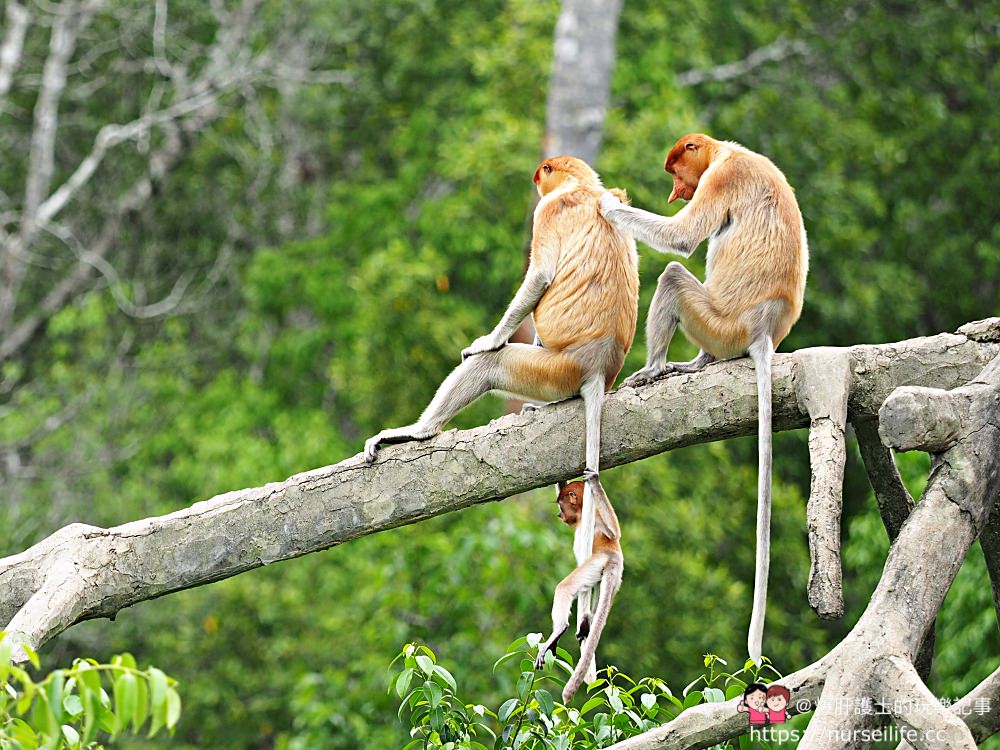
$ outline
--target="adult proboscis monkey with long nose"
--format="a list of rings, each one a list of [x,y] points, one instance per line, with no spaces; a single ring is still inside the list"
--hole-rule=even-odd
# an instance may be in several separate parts
[[[693,372],[715,360],[750,355],[756,369],[759,405],[759,453],[757,551],[753,609],[748,638],[748,651],[755,663],[760,663],[769,565],[772,449],[771,444],[771,366],[773,352],[801,314],[808,267],[808,250],[803,222],[794,193],[781,171],[768,159],[733,142],[722,142],[701,134],[691,134],[679,139],[666,157],[665,170],[674,178],[669,203],[680,197],[690,202],[670,218],[627,206],[608,192],[601,197],[601,211],[610,221],[658,251],[690,256],[702,240],[709,239],[704,285],[680,263],[670,262],[660,277],[647,318],[647,365],[625,381],[625,385],[639,385],[673,372]],[[665,357],[677,324],[702,352],[691,362],[669,363]]]

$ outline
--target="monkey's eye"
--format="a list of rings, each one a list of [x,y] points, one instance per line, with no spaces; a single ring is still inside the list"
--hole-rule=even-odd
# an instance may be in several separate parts
[[[552,172],[552,168],[550,165],[546,164],[544,165],[543,166],[543,171],[547,174],[551,173]]]

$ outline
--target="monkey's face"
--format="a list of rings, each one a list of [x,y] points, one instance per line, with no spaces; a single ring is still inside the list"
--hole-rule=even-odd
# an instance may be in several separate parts
[[[582,502],[583,488],[583,482],[573,482],[564,487],[558,496],[557,501],[559,508],[559,518],[567,524],[571,526],[575,526],[578,520]]]
[[[673,189],[668,200],[668,204],[679,198],[690,201],[692,199],[701,177],[711,161],[714,140],[702,134],[690,134],[680,139],[669,152],[665,160],[664,168],[673,178]]]

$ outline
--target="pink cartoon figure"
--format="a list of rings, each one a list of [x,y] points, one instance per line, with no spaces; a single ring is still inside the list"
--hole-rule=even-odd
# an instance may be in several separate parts
[[[787,713],[786,709],[790,699],[790,691],[786,688],[780,685],[772,685],[767,688],[766,695],[766,702],[768,718],[767,724],[783,724],[787,719]]]
[[[750,726],[762,726],[768,723],[768,715],[766,711],[767,695],[767,687],[761,683],[751,683],[744,691],[743,698],[737,707],[737,711],[748,713]]]

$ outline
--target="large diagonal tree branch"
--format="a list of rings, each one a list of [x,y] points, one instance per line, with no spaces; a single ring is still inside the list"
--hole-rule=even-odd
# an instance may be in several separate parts
[[[578,474],[584,466],[583,431],[566,430],[566,423],[583,419],[581,401],[573,400],[524,415],[510,415],[471,431],[450,431],[429,441],[386,447],[378,464],[366,466],[360,456],[261,487],[227,493],[165,516],[145,519],[109,529],[69,526],[21,554],[0,560],[0,620],[36,647],[79,620],[109,616],[137,602],[218,580],[264,565],[341,544],[352,539],[518,493]],[[602,466],[616,466],[678,447],[756,432],[756,386],[752,364],[745,359],[714,364],[698,374],[674,376],[639,390],[621,389],[608,398],[604,414]],[[851,347],[850,413],[871,417],[895,387],[914,384],[948,389],[966,382],[1000,351],[1000,319],[992,320],[972,335],[948,334],[884,345]],[[776,356],[774,367],[774,425],[779,431],[807,426],[810,418],[796,391],[808,351]]]

